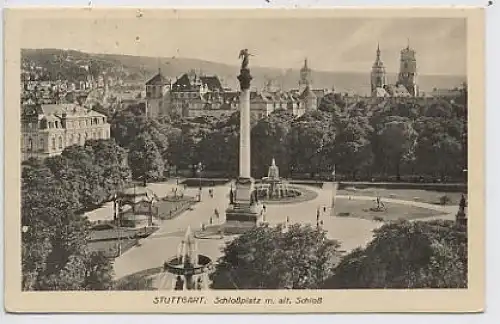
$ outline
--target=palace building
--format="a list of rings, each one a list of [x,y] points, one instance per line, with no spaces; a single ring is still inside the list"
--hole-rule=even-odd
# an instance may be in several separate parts
[[[105,115],[84,107],[76,103],[74,104],[49,104],[27,105],[22,108],[21,127],[21,145],[22,161],[26,160],[30,158],[45,158],[61,154],[66,147],[73,145],[83,145],[86,140],[95,139],[110,139],[110,126]]]
[[[239,91],[224,88],[218,76],[212,75],[199,75],[193,70],[180,76],[173,82],[162,75],[161,69],[156,75],[146,82],[146,116],[155,117],[164,115],[188,117],[209,116],[219,117],[224,115],[229,116],[238,110],[239,96]],[[296,116],[300,116],[309,111],[317,110],[319,100],[329,91],[322,89],[312,89],[311,71],[306,58],[300,71],[299,88],[295,90],[284,91],[267,86],[262,91],[256,90],[251,91],[250,100],[250,111],[253,119],[260,119],[279,109],[287,110]]]

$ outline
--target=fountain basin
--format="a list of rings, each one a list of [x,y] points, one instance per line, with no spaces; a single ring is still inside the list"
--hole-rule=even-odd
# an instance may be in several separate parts
[[[177,275],[182,275],[186,276],[202,274],[206,272],[211,268],[212,264],[212,260],[207,256],[199,254],[198,259],[195,265],[191,264],[187,264],[183,262],[183,257],[175,257],[167,261],[166,266],[166,270],[170,273]]]

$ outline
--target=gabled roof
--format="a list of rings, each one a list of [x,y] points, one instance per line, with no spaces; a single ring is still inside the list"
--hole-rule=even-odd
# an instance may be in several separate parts
[[[218,77],[216,76],[201,76],[200,79],[203,85],[205,83],[210,91],[214,91],[218,90],[219,91],[223,91],[223,88],[221,83]]]
[[[169,84],[169,82],[161,73],[161,71],[160,71],[148,81],[147,80],[146,85],[161,85],[161,86]]]
[[[312,90],[311,90],[309,86],[307,86],[299,97],[299,99],[312,98],[316,98],[316,96]]]

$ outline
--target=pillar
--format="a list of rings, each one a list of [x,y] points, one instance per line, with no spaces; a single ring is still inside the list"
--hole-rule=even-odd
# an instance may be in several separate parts
[[[240,96],[239,104],[240,108],[240,145],[239,168],[239,176],[243,178],[250,178],[251,174],[250,147],[250,89],[242,89]]]

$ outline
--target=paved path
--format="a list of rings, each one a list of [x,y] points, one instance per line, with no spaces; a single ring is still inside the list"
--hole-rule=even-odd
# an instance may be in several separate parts
[[[208,189],[204,189],[202,201],[176,218],[163,221],[158,231],[149,237],[142,240],[140,245],[132,248],[116,259],[114,263],[115,277],[119,278],[143,270],[157,267],[162,265],[164,261],[176,255],[180,243],[188,226],[194,231],[200,229],[202,223],[208,224],[211,216],[214,224],[224,223],[224,212],[228,205],[229,185],[214,187],[214,198],[208,197]],[[286,222],[287,216],[290,223],[309,224],[316,227],[317,210],[320,209],[320,219],[330,238],[339,240],[342,244],[341,249],[348,252],[353,249],[367,244],[372,238],[372,230],[379,227],[384,223],[363,219],[332,216],[332,206],[336,191],[336,183],[324,183],[323,189],[308,186],[304,188],[316,191],[318,195],[315,199],[305,202],[281,204],[266,204],[266,211],[265,221],[273,225]],[[227,237],[223,240],[209,239],[197,240],[199,252],[208,256],[215,260],[221,256],[221,247],[233,238]],[[383,200],[388,202],[405,204],[437,210],[446,210],[450,215],[453,208],[455,213],[457,207],[449,206],[445,207],[417,202],[385,198]],[[161,190],[170,191],[169,183],[150,188],[158,194]],[[369,200],[375,200],[377,197],[357,196],[352,196],[352,199]],[[186,195],[196,195],[197,188],[187,189]],[[222,218],[216,219],[213,212],[217,208]],[[336,196],[337,200],[347,198],[349,196]],[[323,206],[329,207],[324,211]]]
[[[107,202],[101,207],[86,213],[85,214],[90,221],[96,221],[113,220],[113,202]],[[176,180],[171,180],[164,183],[151,183],[146,186],[160,197],[163,197],[171,193],[172,188],[176,185]]]

